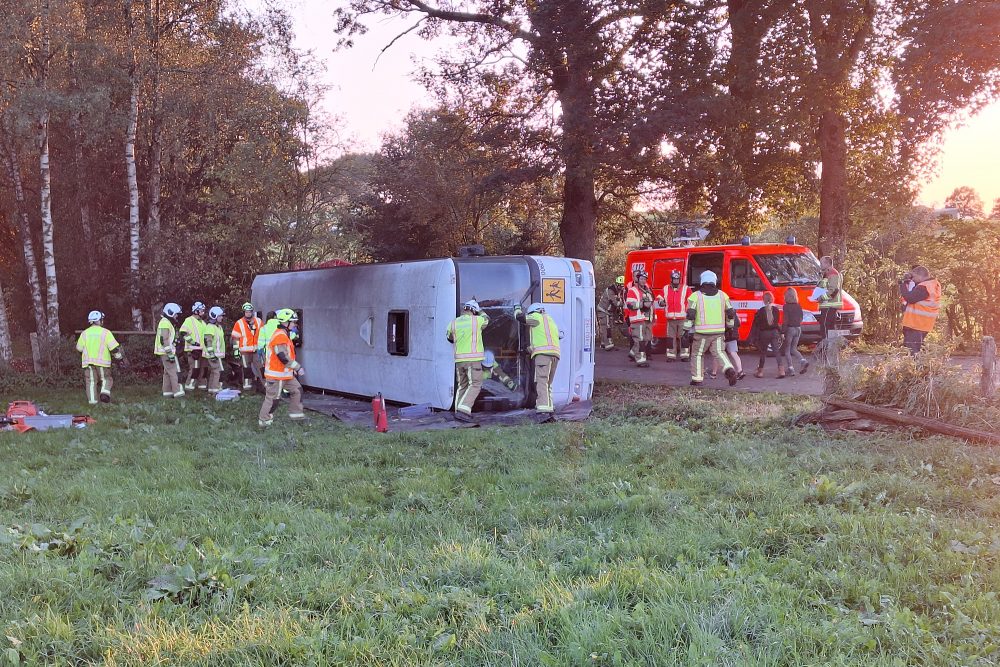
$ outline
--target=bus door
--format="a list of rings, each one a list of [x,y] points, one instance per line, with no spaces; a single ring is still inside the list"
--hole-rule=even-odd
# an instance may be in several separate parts
[[[749,334],[754,314],[763,304],[763,293],[767,288],[754,263],[749,257],[730,257],[728,268],[728,287],[727,292],[740,320],[740,340],[746,340]]]
[[[686,274],[686,257],[682,256],[654,260],[650,285],[655,297],[665,296],[665,289],[670,283],[672,271],[676,270],[680,272],[682,283]],[[663,340],[667,336],[666,326],[665,309],[654,309],[654,315],[652,336]]]

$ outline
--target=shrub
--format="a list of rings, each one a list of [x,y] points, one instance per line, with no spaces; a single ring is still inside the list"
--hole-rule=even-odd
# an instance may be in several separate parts
[[[893,406],[911,414],[945,421],[974,428],[992,427],[1000,417],[1000,404],[986,400],[979,395],[978,373],[971,373],[949,359],[951,348],[938,344],[928,344],[920,354],[912,356],[904,352],[893,354],[880,363],[858,366],[842,374],[840,381],[841,393],[874,405]]]

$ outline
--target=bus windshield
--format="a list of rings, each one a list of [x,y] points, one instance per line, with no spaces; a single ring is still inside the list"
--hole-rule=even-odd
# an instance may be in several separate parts
[[[457,313],[461,303],[475,298],[491,320],[483,333],[483,342],[489,361],[495,361],[495,365],[485,372],[482,390],[474,409],[489,411],[517,409],[526,405],[529,391],[529,362],[523,351],[522,328],[514,315],[514,305],[528,306],[534,287],[528,263],[524,257],[455,259],[458,276],[458,294]]]
[[[814,285],[818,283],[821,277],[819,262],[811,252],[797,253],[754,254],[754,258],[768,280],[773,286]]]

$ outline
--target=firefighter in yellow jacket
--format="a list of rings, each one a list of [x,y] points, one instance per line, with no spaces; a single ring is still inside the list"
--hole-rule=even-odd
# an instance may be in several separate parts
[[[458,377],[455,400],[455,415],[458,420],[467,421],[471,419],[473,405],[481,390],[483,379],[482,363],[485,359],[485,348],[483,340],[483,331],[489,323],[489,318],[482,310],[477,301],[473,299],[463,304],[463,313],[450,323],[446,332],[446,339],[454,344],[455,364]]]
[[[185,388],[192,391],[204,381],[202,371],[207,367],[207,363],[202,361],[204,352],[204,336],[205,324],[204,320],[206,308],[202,302],[196,301],[192,306],[190,316],[185,319],[180,328],[180,333],[184,343],[184,351],[187,357],[188,369]]]
[[[224,310],[219,306],[214,306],[208,312],[208,321],[204,326],[204,362],[208,367],[208,373],[207,390],[210,395],[215,395],[222,389],[221,378],[226,351],[225,344],[225,333],[221,325],[224,317]]]
[[[725,351],[725,331],[737,326],[737,315],[727,295],[718,288],[716,274],[711,271],[705,271],[700,275],[700,290],[689,297],[684,325],[684,344],[691,349],[691,385],[702,385],[704,378],[704,356],[707,351],[718,360],[723,369],[730,386],[736,385],[737,373]]]
[[[176,331],[175,327],[176,319],[181,312],[181,308],[178,304],[170,302],[163,307],[162,316],[159,322],[154,343],[154,355],[160,358],[163,368],[162,395],[165,397],[182,398],[186,392],[179,382],[179,362],[176,356]]]
[[[81,333],[75,348],[81,353],[88,404],[110,403],[113,381],[111,373],[112,358],[119,360],[123,359],[119,345],[112,332],[103,327],[105,314],[95,309],[88,314],[89,327]],[[98,395],[98,380],[101,384]]]
[[[546,313],[541,303],[533,303],[527,309],[524,320],[529,329],[530,353],[534,366],[536,394],[536,412],[554,414],[554,404],[552,394],[552,385],[560,356],[560,340],[562,336],[554,319]]]

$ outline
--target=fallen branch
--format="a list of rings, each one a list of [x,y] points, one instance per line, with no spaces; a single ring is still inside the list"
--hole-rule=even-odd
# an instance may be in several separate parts
[[[873,417],[880,420],[910,426],[917,426],[928,431],[975,442],[981,442],[1000,445],[1000,435],[980,430],[957,426],[936,420],[912,415],[895,409],[877,407],[860,402],[832,397],[828,397],[823,400],[830,406],[841,409],[850,410]]]

